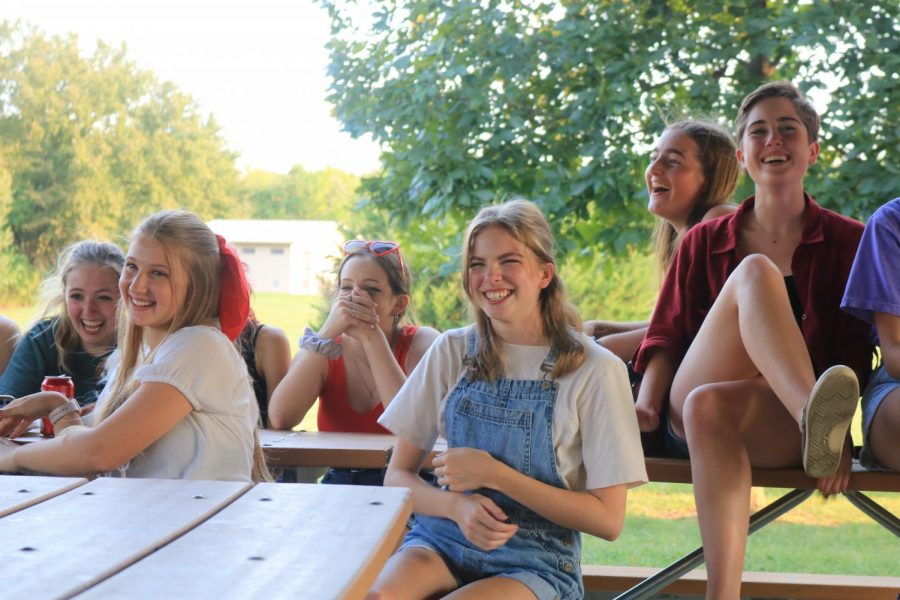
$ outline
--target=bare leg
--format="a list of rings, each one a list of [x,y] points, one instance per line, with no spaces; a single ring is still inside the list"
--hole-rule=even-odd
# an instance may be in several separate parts
[[[768,258],[762,255],[747,256],[729,277],[689,349],[675,376],[670,394],[671,408],[670,417],[675,432],[683,436],[682,416],[687,395],[698,386],[708,383],[749,379],[761,373],[795,422],[799,425],[803,409],[815,382],[815,376],[806,346],[793,315],[782,274]]]
[[[872,423],[869,435],[869,440],[872,452],[879,464],[888,469],[900,471],[900,388],[896,388],[885,397],[878,409]]]
[[[462,587],[445,597],[445,600],[480,600],[486,598],[494,599],[525,600],[534,600],[535,596],[527,586],[518,580],[507,577],[498,576],[479,580]]]
[[[452,591],[457,588],[457,582],[444,561],[436,552],[423,548],[411,547],[394,554],[388,561],[365,600],[420,600],[424,598],[439,597]]]
[[[749,380],[704,385],[689,393],[684,406],[684,425],[691,454],[693,487],[708,573],[707,598],[739,598],[750,512],[751,465],[774,467],[796,464],[800,459],[800,435],[795,422],[763,379],[757,377]]]

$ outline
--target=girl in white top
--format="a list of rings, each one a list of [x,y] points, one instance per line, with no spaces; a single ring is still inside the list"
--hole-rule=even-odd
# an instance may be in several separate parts
[[[583,598],[580,570],[580,530],[613,541],[622,530],[627,488],[647,480],[626,371],[621,361],[579,331],[581,321],[568,303],[555,267],[552,233],[540,210],[528,201],[516,200],[482,210],[469,226],[463,248],[463,285],[477,323],[469,329],[449,331],[438,338],[378,421],[399,436],[384,484],[411,488],[416,520],[399,551],[391,558],[372,590],[372,598],[425,598],[454,592],[454,597]],[[447,438],[449,447],[432,462],[440,489],[427,484],[417,475],[439,434]]]
[[[24,469],[66,475],[101,473],[118,470],[125,476],[251,481],[268,478],[255,433],[258,411],[245,366],[230,340],[239,334],[249,309],[249,291],[237,254],[196,215],[182,211],[162,211],[151,216],[134,231],[119,286],[122,302],[119,348],[110,375],[110,382],[99,399],[93,427],[83,426],[76,406],[59,393],[49,392],[23,397],[0,411],[0,435],[17,435],[33,418],[49,416],[57,431],[57,439],[12,449],[0,447],[0,471]]]

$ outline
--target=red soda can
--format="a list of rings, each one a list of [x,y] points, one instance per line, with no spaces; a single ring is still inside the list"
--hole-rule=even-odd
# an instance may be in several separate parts
[[[42,391],[55,391],[60,393],[69,399],[74,399],[75,388],[71,377],[64,375],[51,376],[47,375],[43,381],[41,388]],[[54,432],[53,426],[48,417],[43,417],[40,432],[44,437],[54,437]]]

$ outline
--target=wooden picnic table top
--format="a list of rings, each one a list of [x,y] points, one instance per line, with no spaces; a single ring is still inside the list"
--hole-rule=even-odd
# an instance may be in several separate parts
[[[0,575],[4,580],[4,597],[50,598],[80,596],[91,598],[127,597],[132,598],[184,597],[215,600],[225,597],[306,597],[362,599],[403,534],[412,507],[408,490],[401,488],[314,485],[147,479],[100,478],[88,483],[70,478],[0,476],[0,491],[26,483],[35,490],[65,490],[52,497],[48,491],[30,506],[0,517]]]
[[[410,493],[404,488],[267,483],[257,485],[214,516],[151,555],[92,588],[80,598],[154,598],[177,597],[217,600],[224,597],[245,598],[363,598],[404,533],[411,509]]]
[[[19,475],[0,476],[0,517],[13,513],[80,486],[89,481],[85,478],[48,477]]]
[[[278,467],[384,468],[389,460],[391,451],[397,440],[396,436],[381,434],[263,430],[259,431],[260,442],[269,464]]]

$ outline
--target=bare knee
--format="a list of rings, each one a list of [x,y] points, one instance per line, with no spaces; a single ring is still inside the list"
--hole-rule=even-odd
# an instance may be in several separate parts
[[[726,416],[726,404],[727,400],[724,396],[723,391],[715,384],[706,384],[694,388],[685,399],[682,415],[684,435],[694,437],[707,435],[719,431],[727,421]]]
[[[422,548],[412,547],[399,551],[390,558],[368,594],[365,600],[410,600],[448,593],[456,587],[456,583],[443,561],[436,553]]]
[[[736,281],[739,285],[766,286],[772,285],[784,288],[784,277],[780,270],[771,259],[762,254],[750,254],[743,259],[730,277]]]

